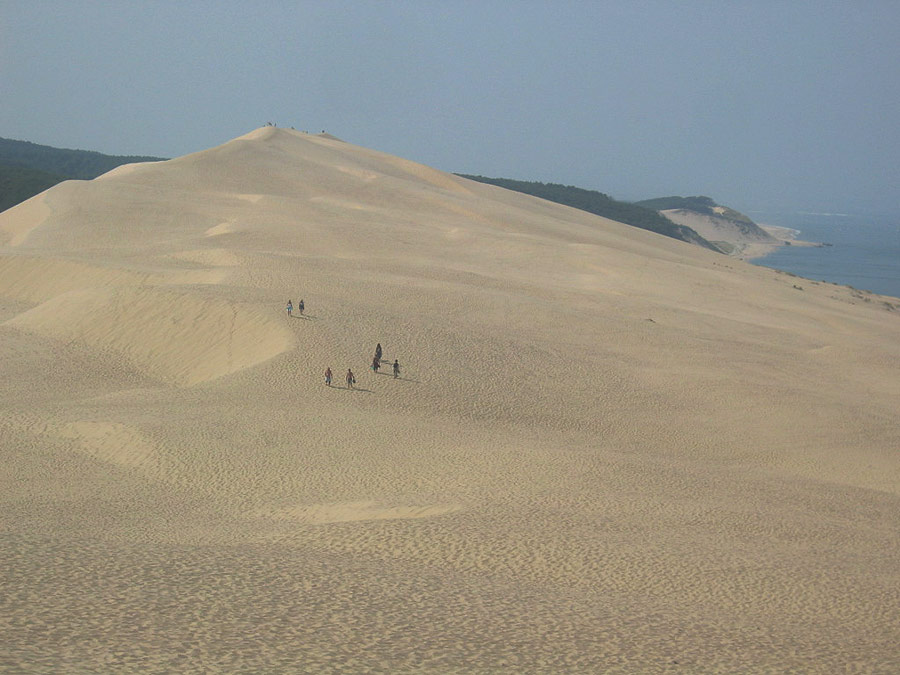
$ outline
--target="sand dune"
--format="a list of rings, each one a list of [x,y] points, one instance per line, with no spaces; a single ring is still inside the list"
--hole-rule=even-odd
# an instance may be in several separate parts
[[[900,300],[792,277],[559,205],[467,180],[329,137],[267,127],[206,151],[171,160],[119,168],[93,181],[67,181],[0,215],[0,429],[3,558],[0,669],[30,672],[897,672],[900,593]],[[402,365],[401,378],[367,369],[376,341]],[[306,301],[305,316],[286,316],[287,299]],[[322,385],[326,365],[335,371],[334,387]],[[354,390],[343,385],[348,367],[357,375]]]
[[[744,259],[750,259],[764,256],[783,244],[783,239],[778,238],[768,231],[760,227],[735,220],[724,215],[705,214],[686,209],[667,209],[659,212],[674,222],[691,228],[707,240],[714,243],[730,255]],[[724,207],[716,207],[719,211],[724,211]]]
[[[44,222],[52,213],[45,201],[43,193],[18,206],[14,214],[9,210],[0,213],[0,244],[8,244],[16,246],[22,243],[30,231]]]
[[[252,308],[215,298],[206,298],[198,293],[180,293],[142,287],[119,289],[94,289],[63,294],[19,315],[6,323],[11,327],[56,339],[62,342],[78,341],[102,352],[112,351],[126,363],[147,374],[180,385],[191,385],[238,371],[273,357],[292,346],[293,334],[271,316]]]

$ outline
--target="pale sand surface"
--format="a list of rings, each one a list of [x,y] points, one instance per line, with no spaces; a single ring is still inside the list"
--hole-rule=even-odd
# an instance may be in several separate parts
[[[760,224],[760,227],[779,241],[774,245],[763,243],[750,243],[745,246],[738,256],[742,259],[749,260],[764,257],[768,255],[781,246],[788,245],[799,247],[820,247],[824,245],[820,242],[816,242],[797,239],[799,231],[795,229],[778,226],[766,225]]]
[[[746,232],[729,219],[699,213],[682,209],[672,209],[659,212],[674,222],[691,228],[710,242],[727,245],[723,250],[730,256],[744,260],[750,260],[766,256],[778,248],[787,244],[806,247],[821,246],[816,242],[810,242],[797,239],[798,231],[791,228],[758,224],[761,233]]]
[[[790,277],[657,235],[328,138],[266,127],[219,147],[170,161],[121,169],[92,182],[67,182],[0,216],[0,452],[2,456],[0,670],[11,672],[884,672],[900,672],[900,301]],[[376,341],[404,366],[401,380],[367,370]],[[286,317],[286,299],[306,301],[306,317]],[[358,375],[357,391],[342,388],[348,366]],[[338,387],[324,387],[321,372],[330,364]]]

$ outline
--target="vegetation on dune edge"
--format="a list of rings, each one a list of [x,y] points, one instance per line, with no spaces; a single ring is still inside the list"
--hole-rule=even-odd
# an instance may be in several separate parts
[[[500,178],[490,178],[478,175],[456,174],[462,177],[480,182],[494,185],[572,207],[623,223],[651,231],[686,242],[696,244],[717,252],[721,252],[717,246],[705,239],[689,227],[676,224],[653,209],[626,202],[616,200],[601,192],[561,184],[534,182]]]
[[[687,210],[711,216],[718,216],[742,223],[755,224],[749,217],[735,210],[718,204],[710,197],[702,196],[683,197],[677,196],[669,196],[639,201],[634,204],[657,211],[679,209]]]
[[[24,167],[49,173],[69,179],[91,180],[123,164],[152,161],[162,161],[163,158],[147,156],[122,156],[106,155],[99,152],[56,148],[23,141],[0,138],[0,164],[17,167]]]
[[[62,149],[36,144],[31,142],[0,138],[0,213],[36,195],[65,180],[90,180],[124,164],[151,161],[162,161],[162,158],[146,156],[112,156],[93,151]]]
[[[0,212],[12,207],[67,179],[66,177],[34,169],[17,166],[11,166],[0,164]]]

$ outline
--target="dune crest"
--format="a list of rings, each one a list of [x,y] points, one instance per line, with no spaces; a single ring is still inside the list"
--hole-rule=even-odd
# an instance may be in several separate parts
[[[52,213],[44,198],[46,191],[45,191],[16,206],[14,217],[10,215],[10,210],[0,213],[0,243],[14,247],[21,245],[32,230],[40,226]]]
[[[77,340],[100,350],[113,350],[140,372],[180,386],[190,386],[230,374],[267,360],[288,349],[293,343],[293,335],[279,323],[252,307],[215,298],[148,287],[132,288],[125,287],[110,290],[96,288],[64,293],[6,322],[8,326],[65,341]]]
[[[240,256],[235,252],[224,248],[218,249],[196,249],[178,252],[171,254],[173,258],[211,267],[231,267],[240,266],[242,263]]]
[[[34,303],[40,303],[70,291],[88,288],[142,285],[151,281],[151,275],[114,267],[101,267],[81,262],[43,256],[29,255],[0,256],[0,297],[4,297]]]
[[[339,523],[378,520],[429,518],[456,512],[463,508],[459,505],[450,504],[428,505],[412,505],[394,504],[371,501],[362,501],[333,504],[312,504],[259,512],[256,516],[276,520],[286,520],[303,523],[314,524]]]

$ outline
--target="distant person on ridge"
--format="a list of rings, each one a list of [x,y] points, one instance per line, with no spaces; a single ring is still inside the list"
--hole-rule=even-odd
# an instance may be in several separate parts
[[[331,366],[327,367],[324,374],[326,387],[327,386],[331,386],[332,378],[332,372],[330,367]]]
[[[305,305],[303,299],[301,299],[298,304],[298,308],[300,315],[303,315],[305,307]]]
[[[393,375],[394,378],[398,378],[400,374],[400,368],[399,363],[397,359],[396,358],[392,365]]]
[[[287,303],[286,310],[289,317],[293,316],[292,315],[293,307],[292,301],[289,299]]]
[[[356,381],[351,369],[348,368],[346,377],[347,387],[352,389]]]

